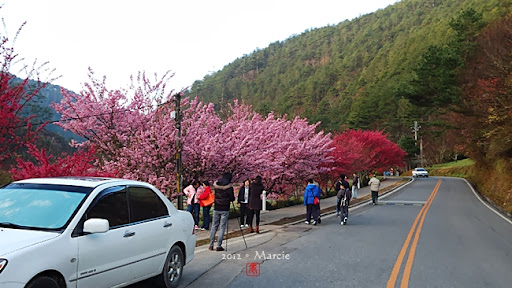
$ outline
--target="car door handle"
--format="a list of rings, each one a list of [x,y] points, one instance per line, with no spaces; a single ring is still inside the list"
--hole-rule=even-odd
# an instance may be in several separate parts
[[[131,237],[135,235],[137,233],[134,232],[126,231],[123,237]]]
[[[164,228],[170,227],[174,224],[171,222],[165,222],[164,224]]]

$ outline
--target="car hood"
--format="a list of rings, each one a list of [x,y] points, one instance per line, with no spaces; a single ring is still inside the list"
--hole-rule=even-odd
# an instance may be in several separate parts
[[[0,257],[14,252],[37,244],[58,237],[60,233],[40,231],[28,230],[20,229],[0,228]]]

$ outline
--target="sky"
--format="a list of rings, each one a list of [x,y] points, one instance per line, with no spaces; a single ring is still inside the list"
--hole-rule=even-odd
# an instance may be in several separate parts
[[[46,66],[55,70],[50,76],[59,78],[50,83],[78,92],[83,88],[82,83],[88,82],[88,70],[90,66],[97,77],[106,76],[108,89],[126,88],[130,81],[130,76],[142,71],[149,75],[156,73],[161,76],[168,71],[174,74],[167,86],[177,91],[191,86],[194,81],[203,79],[205,75],[221,70],[224,66],[243,56],[277,41],[283,41],[308,29],[324,27],[376,11],[399,1],[397,0],[294,0],[261,0],[257,1],[231,0],[188,0],[184,1],[164,0],[0,0],[1,5],[0,14],[5,24],[0,33],[12,40],[20,26],[27,21],[13,45],[15,51],[25,64],[50,62]],[[23,77],[22,73],[14,66],[11,72]]]

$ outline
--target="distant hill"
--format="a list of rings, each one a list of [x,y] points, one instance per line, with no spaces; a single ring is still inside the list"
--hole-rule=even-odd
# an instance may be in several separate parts
[[[218,110],[234,99],[240,99],[262,113],[273,111],[291,116],[299,115],[308,118],[310,122],[322,121],[321,128],[336,132],[344,128],[369,129],[385,129],[395,141],[405,134],[410,135],[410,128],[415,120],[428,120],[424,110],[418,109],[405,97],[409,84],[415,77],[414,69],[418,66],[421,59],[431,45],[443,46],[454,38],[455,33],[448,24],[465,9],[471,8],[482,14],[484,21],[489,22],[511,12],[512,0],[403,0],[384,9],[332,26],[309,30],[285,40],[272,43],[267,47],[242,56],[222,69],[195,82],[188,92],[189,96],[199,96],[202,100],[215,103]]]
[[[45,129],[62,137],[68,141],[72,139],[79,141],[84,139],[70,131],[68,131],[53,123],[60,120],[61,115],[54,110],[51,106],[52,103],[60,103],[62,96],[60,91],[61,87],[57,85],[47,84],[45,88],[41,89],[39,94],[35,97],[27,104],[22,112],[24,116],[32,115],[36,115],[36,116],[32,123],[42,123],[47,121],[54,122],[46,125]],[[33,80],[28,82],[31,86],[37,83]],[[20,83],[21,79],[19,79]]]

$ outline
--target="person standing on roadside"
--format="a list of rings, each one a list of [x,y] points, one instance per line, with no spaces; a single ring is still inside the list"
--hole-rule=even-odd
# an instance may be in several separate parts
[[[250,211],[248,211],[248,206],[250,194],[250,180],[248,179],[244,181],[244,185],[240,188],[237,199],[238,202],[240,207],[240,227],[247,227],[249,222],[249,215]]]
[[[357,174],[355,173],[353,173],[353,177],[352,190],[352,197],[353,199],[357,199],[358,186],[359,182],[359,178]]]
[[[198,197],[197,197],[199,194],[197,190],[199,188],[200,184],[199,180],[194,180],[191,185],[187,186],[183,191],[187,197],[187,211],[189,211],[192,215],[194,219],[195,227],[193,228],[198,229],[199,229],[198,225],[199,221],[199,214],[200,206]]]
[[[375,206],[378,200],[378,194],[380,187],[380,181],[376,178],[374,174],[373,174],[368,175],[371,177],[370,182],[369,180],[368,184],[370,187],[372,199],[373,206],[374,204]]]
[[[262,201],[261,196],[264,190],[264,187],[262,183],[262,176],[257,176],[254,181],[250,186],[250,191],[248,207],[249,209],[248,221],[249,227],[249,231],[250,233],[254,232],[259,233],[260,216],[260,212],[262,208]],[[256,224],[254,231],[252,225],[254,216],[256,216],[255,224]]]
[[[212,206],[212,204],[206,205],[204,201],[208,199],[209,195],[213,193],[210,186],[209,181],[205,180],[203,183],[204,192],[200,195],[198,197],[200,201],[200,206],[202,207],[203,219],[203,223],[201,229],[202,230],[209,230],[210,224],[210,210]]]
[[[224,172],[222,178],[216,181],[213,186],[215,190],[214,210],[213,215],[213,223],[210,235],[210,243],[209,250],[212,251],[214,247],[216,233],[219,228],[220,232],[218,237],[216,251],[222,251],[226,250],[222,247],[222,243],[228,220],[229,216],[230,203],[235,200],[234,192],[233,187],[231,182],[232,178],[232,174],[229,172]]]
[[[313,179],[311,179],[311,178],[307,180],[308,184],[305,189],[304,196],[304,204],[306,207],[306,219],[305,224],[311,224],[316,225],[317,223],[316,213],[313,213],[315,208],[314,207],[317,203],[315,205],[315,198],[319,200],[321,192],[319,187],[314,184]],[[311,221],[312,216],[313,220]]]

